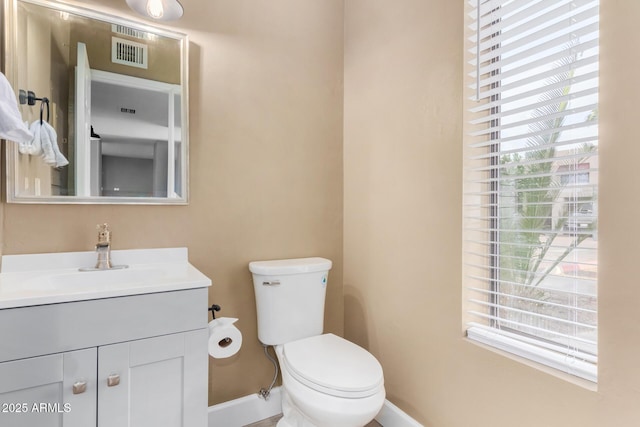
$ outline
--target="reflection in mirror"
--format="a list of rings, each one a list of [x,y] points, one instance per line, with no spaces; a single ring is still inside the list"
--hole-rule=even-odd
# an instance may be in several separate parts
[[[20,153],[15,143],[8,142],[8,202],[46,203],[187,203],[187,133],[186,36],[95,12],[41,0],[14,0],[7,14],[7,74],[15,90],[33,91],[37,97],[49,99],[49,123],[55,130],[60,151],[69,161],[69,166],[50,167],[40,155]],[[23,119],[30,124],[40,120],[41,100],[34,105],[24,104],[20,108]]]

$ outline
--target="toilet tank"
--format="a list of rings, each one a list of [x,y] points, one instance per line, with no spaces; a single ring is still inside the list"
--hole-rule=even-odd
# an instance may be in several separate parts
[[[306,258],[250,262],[249,269],[253,275],[253,280],[257,311],[258,337],[261,342],[266,345],[278,345],[308,337],[323,334],[324,307],[328,273],[332,266],[332,262],[327,259],[315,257],[316,258]]]

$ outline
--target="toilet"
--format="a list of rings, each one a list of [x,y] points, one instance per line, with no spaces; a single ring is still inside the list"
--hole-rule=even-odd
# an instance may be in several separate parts
[[[329,259],[308,258],[250,262],[249,266],[253,279],[257,310],[258,338],[265,345],[274,346],[282,374],[282,402],[283,418],[278,422],[277,427],[363,427],[374,418],[383,406],[385,395],[383,372],[380,363],[366,350],[340,337],[329,333],[323,335],[324,306],[328,274],[333,264]]]

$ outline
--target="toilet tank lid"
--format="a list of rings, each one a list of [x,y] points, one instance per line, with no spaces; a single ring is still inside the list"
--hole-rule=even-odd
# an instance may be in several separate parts
[[[253,274],[268,275],[282,275],[308,273],[322,271],[327,271],[331,269],[332,265],[332,261],[324,258],[315,257],[309,258],[287,259],[280,260],[260,261],[249,262],[249,269]]]

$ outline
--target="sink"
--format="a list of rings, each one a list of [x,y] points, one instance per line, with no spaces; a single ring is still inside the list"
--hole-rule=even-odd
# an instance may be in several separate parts
[[[89,283],[94,286],[113,286],[120,283],[130,283],[150,281],[152,282],[158,280],[162,275],[163,270],[159,267],[135,266],[132,268],[123,269],[101,270],[81,271],[72,273],[55,275],[49,277],[51,285],[56,286],[85,286]]]
[[[178,290],[209,286],[212,282],[188,262],[187,248],[172,248],[168,249],[150,249],[118,251],[111,251],[116,264],[127,264],[129,268],[123,269],[80,271],[79,269],[95,263],[95,252],[65,253],[3,256],[0,277],[0,309],[29,305],[36,305],[158,292]]]
[[[133,266],[125,269],[82,271],[66,272],[47,272],[27,280],[22,283],[15,283],[17,290],[25,289],[34,290],[44,290],[53,289],[68,290],[77,289],[82,290],[89,287],[96,288],[108,288],[128,286],[142,286],[145,284],[152,284],[163,278],[163,275],[171,275],[172,267],[174,271],[176,266]],[[178,272],[174,272],[173,276],[176,276]]]

